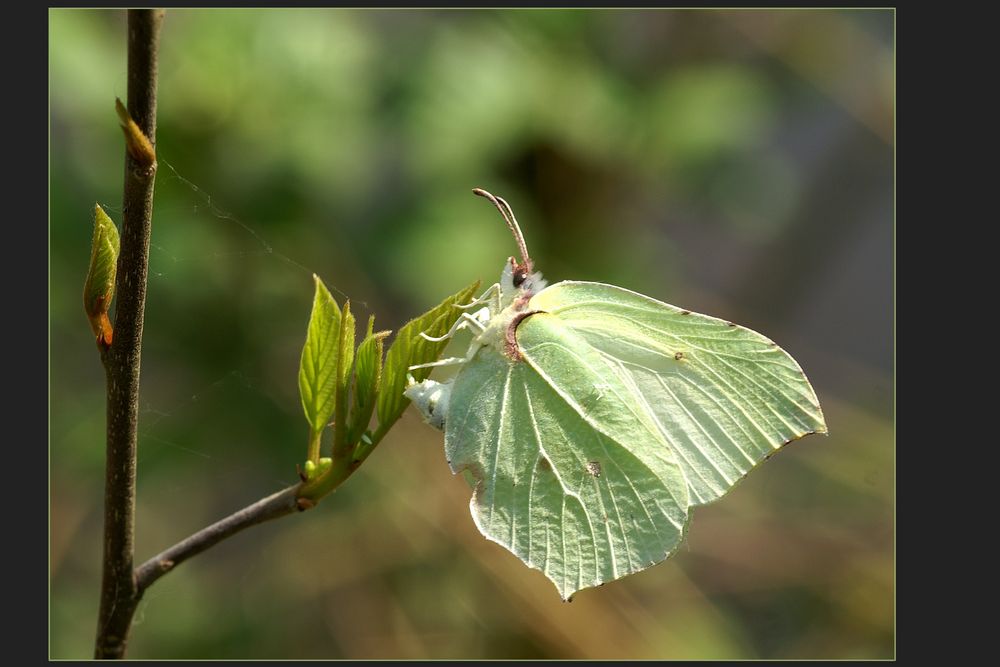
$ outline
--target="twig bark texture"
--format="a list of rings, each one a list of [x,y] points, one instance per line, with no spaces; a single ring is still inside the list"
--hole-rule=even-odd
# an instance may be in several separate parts
[[[117,304],[111,345],[98,341],[107,381],[107,435],[103,569],[95,657],[101,659],[124,658],[130,629],[137,606],[147,588],[177,565],[246,528],[313,507],[316,501],[299,496],[304,485],[298,484],[266,497],[195,533],[135,568],[134,563],[137,427],[141,347],[147,281],[154,184],[156,168],[155,147],[158,45],[164,10],[128,10],[128,82],[127,109],[117,108],[126,139],[123,215],[116,283]],[[363,461],[346,458],[335,470],[328,492],[347,479]]]
[[[128,632],[139,597],[133,570],[137,423],[141,344],[148,269],[148,255],[156,164],[142,163],[126,150],[121,244],[116,283],[117,303],[112,344],[101,352],[107,380],[107,442],[102,586],[95,653],[95,658],[122,658],[125,652]],[[163,10],[128,10],[128,112],[155,147],[158,42]]]

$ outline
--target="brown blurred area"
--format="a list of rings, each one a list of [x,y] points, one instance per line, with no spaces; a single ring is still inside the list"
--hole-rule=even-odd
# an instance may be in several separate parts
[[[294,481],[308,437],[295,380],[316,271],[363,320],[375,312],[377,328],[395,328],[476,278],[492,283],[515,246],[495,212],[469,190],[480,186],[504,197],[513,205],[537,265],[550,280],[582,279],[616,284],[686,308],[738,322],[773,338],[802,364],[822,403],[831,434],[794,441],[712,506],[696,509],[681,552],[660,565],[563,602],[549,581],[479,534],[468,512],[470,489],[445,464],[441,436],[409,411],[354,478],[312,512],[253,528],[181,566],[150,589],[139,609],[129,646],[132,658],[890,658],[894,657],[894,14],[888,10],[170,10],[164,23],[160,60],[157,180],[142,372],[136,544],[140,561],[210,522]],[[104,377],[81,301],[95,200],[120,224],[123,154],[113,98],[125,96],[125,18],[121,10],[50,9],[51,658],[91,656],[99,593],[103,488]]]

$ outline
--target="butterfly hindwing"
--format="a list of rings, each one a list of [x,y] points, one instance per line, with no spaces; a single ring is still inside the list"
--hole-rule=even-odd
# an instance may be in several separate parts
[[[478,482],[470,506],[480,532],[505,547],[553,581],[565,599],[581,588],[598,585],[643,569],[669,556],[681,541],[688,516],[688,488],[681,467],[650,414],[633,396],[631,386],[610,370],[607,359],[554,316],[539,314],[524,319],[516,331],[522,359],[514,360],[492,347],[481,348],[456,376],[446,431],[446,453],[453,470],[469,469]]]

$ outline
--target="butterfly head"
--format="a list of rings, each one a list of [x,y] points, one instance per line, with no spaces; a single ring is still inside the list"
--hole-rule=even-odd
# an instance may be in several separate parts
[[[509,266],[511,267],[512,285],[523,293],[533,295],[545,288],[547,283],[543,278],[541,272],[536,272],[532,270],[533,266],[530,260],[523,264],[519,264],[514,257],[509,257]]]
[[[501,274],[500,283],[502,297],[505,307],[518,296],[529,298],[544,289],[548,282],[542,277],[541,272],[533,272],[531,263],[520,263],[513,257],[509,257]]]
[[[542,277],[541,273],[533,271],[533,264],[528,254],[527,248],[521,231],[511,208],[503,198],[497,197],[484,190],[477,188],[472,191],[477,195],[489,199],[500,212],[511,231],[518,245],[521,256],[521,263],[515,257],[509,257],[501,275],[500,284],[504,300],[508,302],[513,300],[515,295],[528,298],[546,287],[546,282]]]

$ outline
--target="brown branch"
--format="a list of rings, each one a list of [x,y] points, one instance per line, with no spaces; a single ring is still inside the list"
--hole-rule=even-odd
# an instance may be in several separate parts
[[[112,345],[101,350],[107,381],[107,438],[103,567],[100,607],[95,652],[95,658],[120,658],[124,656],[129,630],[138,599],[133,570],[136,461],[136,443],[141,343],[146,290],[153,193],[156,165],[138,161],[128,149],[126,153],[121,243],[116,282],[117,305]],[[157,63],[158,42],[163,10],[128,10],[128,112],[151,146],[155,146]]]
[[[135,577],[136,585],[136,599],[140,598],[146,589],[158,579],[184,561],[248,527],[290,514],[300,509],[307,509],[297,504],[297,492],[300,486],[296,485],[285,489],[253,504],[197,532],[180,542],[148,560],[136,569]]]
[[[323,478],[322,495],[300,483],[262,499],[199,531],[134,568],[134,528],[138,400],[142,333],[148,270],[148,257],[156,161],[155,154],[157,55],[163,10],[128,10],[128,108],[116,99],[116,109],[126,140],[125,178],[122,232],[116,279],[117,303],[113,335],[98,340],[107,379],[107,446],[103,572],[95,658],[124,658],[134,613],[146,589],[181,563],[246,528],[313,507],[320,497],[338,487],[357,469],[373,448],[353,458],[347,457]]]
[[[135,570],[135,603],[139,600],[148,587],[183,562],[247,528],[300,511],[311,509],[318,503],[315,492],[307,483],[294,485],[260,500],[202,529],[146,561]],[[355,472],[367,456],[367,452],[362,458],[346,459],[334,467],[324,479],[323,492],[319,497],[335,490]]]

